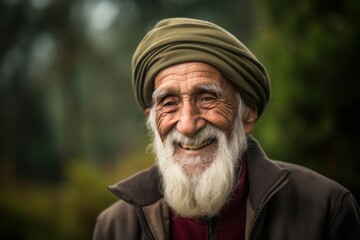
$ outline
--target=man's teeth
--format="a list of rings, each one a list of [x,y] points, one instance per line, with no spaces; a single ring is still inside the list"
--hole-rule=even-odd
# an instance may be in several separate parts
[[[209,139],[199,144],[194,144],[180,143],[179,145],[183,148],[189,150],[195,150],[201,148],[210,144],[213,142],[213,139]]]

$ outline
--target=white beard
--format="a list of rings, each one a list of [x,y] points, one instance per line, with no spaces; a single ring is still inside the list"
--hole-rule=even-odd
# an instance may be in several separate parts
[[[162,178],[162,186],[164,193],[164,198],[167,203],[174,211],[178,215],[185,217],[200,218],[204,217],[209,218],[218,215],[223,207],[228,203],[238,182],[241,163],[241,158],[247,147],[246,135],[244,131],[241,118],[242,114],[242,107],[239,103],[239,110],[232,129],[230,139],[227,138],[226,134],[219,129],[209,124],[192,138],[185,137],[178,132],[175,128],[168,133],[163,143],[156,127],[154,109],[152,109],[148,121],[148,125],[154,134],[154,138],[153,149],[155,152],[157,162]],[[217,149],[215,154],[184,158],[180,156],[174,156],[174,142],[182,142],[187,141],[192,143],[210,138],[211,137],[217,140]],[[185,173],[183,167],[179,163],[190,165],[204,164],[208,165],[201,173],[189,175]]]

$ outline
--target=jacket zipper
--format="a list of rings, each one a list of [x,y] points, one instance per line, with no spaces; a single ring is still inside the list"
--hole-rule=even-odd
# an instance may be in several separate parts
[[[217,218],[212,218],[209,222],[209,240],[215,240],[215,232],[216,228]]]
[[[266,206],[268,202],[272,197],[274,195],[279,191],[286,185],[287,185],[288,181],[283,181],[279,186],[275,188],[271,194],[267,197],[262,205],[262,207],[257,212],[255,216],[254,223],[251,230],[249,238],[249,240],[252,240],[254,237],[254,230],[259,220],[260,216],[261,215],[263,210]]]

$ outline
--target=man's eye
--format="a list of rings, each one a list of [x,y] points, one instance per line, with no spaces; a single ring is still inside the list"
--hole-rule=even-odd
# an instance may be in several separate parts
[[[163,106],[165,107],[169,107],[177,105],[176,104],[176,102],[171,100],[165,100],[164,102],[163,100]]]
[[[211,94],[203,94],[200,99],[201,101],[202,102],[206,102],[213,101],[217,98],[213,95]]]
[[[207,96],[205,97],[204,97],[200,100],[204,102],[210,101],[213,101],[215,99],[212,97]]]
[[[176,104],[173,102],[166,102],[162,105],[167,106],[173,106]]]

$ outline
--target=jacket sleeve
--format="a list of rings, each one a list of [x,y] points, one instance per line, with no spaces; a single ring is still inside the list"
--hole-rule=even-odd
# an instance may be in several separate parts
[[[345,192],[347,193],[341,195],[338,200],[335,209],[334,214],[330,222],[329,237],[328,239],[335,240],[353,240],[360,239],[360,213],[359,208],[356,201],[353,196],[350,192]]]

